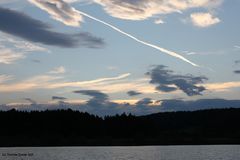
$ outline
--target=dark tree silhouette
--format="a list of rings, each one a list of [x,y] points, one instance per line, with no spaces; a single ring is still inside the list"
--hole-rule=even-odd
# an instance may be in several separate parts
[[[89,146],[106,145],[162,145],[195,144],[240,144],[240,128],[239,124],[240,120],[240,109],[219,109],[205,110],[190,112],[172,112],[160,113],[143,116],[137,116],[124,114],[120,115],[101,117],[67,109],[69,110],[43,111],[37,111],[27,112],[12,110],[4,112],[5,111],[0,111],[1,130],[0,135],[0,146],[82,146],[91,145]]]

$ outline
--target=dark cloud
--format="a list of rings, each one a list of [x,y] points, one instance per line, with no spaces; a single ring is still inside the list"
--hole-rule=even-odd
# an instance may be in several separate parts
[[[77,91],[74,91],[74,93],[77,93],[93,97],[88,101],[88,105],[93,105],[102,104],[106,102],[108,102],[108,97],[109,99],[108,95],[105,94],[99,91],[95,90],[81,90]]]
[[[91,97],[87,102],[86,104],[82,104],[77,107],[83,111],[89,112],[94,114],[102,116],[107,115],[112,115],[119,114],[125,112],[120,108],[122,108],[119,104],[109,101],[109,99],[108,95],[97,90],[81,90],[77,91],[74,91],[74,93],[76,93],[86,95]]]
[[[79,104],[72,104],[61,101],[57,104],[47,104],[49,105],[41,104],[19,105],[20,106],[8,105],[4,104],[0,105],[0,110],[9,110],[15,108],[18,110],[22,110],[27,111],[37,110],[41,111],[46,110],[67,109],[78,110],[82,112],[86,112],[97,115],[102,116],[119,114],[126,113],[131,113],[135,115],[143,115],[161,112],[180,111],[192,111],[205,109],[224,108],[240,108],[240,100],[236,100],[214,99],[204,99],[188,101],[186,100],[175,99],[161,100],[161,104],[153,106],[153,101],[149,98],[145,98],[140,100],[135,104],[118,104],[110,101],[103,98],[104,102],[97,104],[89,103],[83,104],[85,103]],[[89,94],[99,97],[98,95],[103,95],[97,93],[96,94],[92,91],[83,92]],[[36,102],[29,98],[25,99],[31,102]],[[75,92],[78,93],[80,92]]]
[[[236,60],[235,63],[236,64],[240,64],[240,60]]]
[[[188,95],[188,96],[201,95],[201,93],[205,90],[207,90],[202,86],[197,86],[197,84],[203,83],[204,80],[207,80],[207,78],[203,76],[200,76],[196,77],[192,75],[182,75],[174,74],[173,71],[166,69],[168,67],[161,65],[157,65],[159,66],[155,66],[151,71],[147,73],[151,78],[150,84],[155,84],[157,85],[156,90],[162,91],[165,92],[170,92],[174,91],[178,89],[182,91]]]
[[[240,100],[234,100],[216,99],[203,99],[191,101],[178,100],[174,100],[174,99],[172,100],[166,100],[162,101],[161,108],[162,106],[162,111],[191,111],[203,109],[224,108],[239,108],[240,106]]]
[[[152,104],[153,102],[151,98],[145,98],[140,100],[135,104],[138,105],[142,105],[146,106]]]
[[[240,70],[235,70],[234,73],[236,74],[240,74]]]
[[[101,38],[97,38],[88,33],[69,34],[61,33],[53,31],[51,27],[45,23],[42,22],[38,20],[34,19],[23,13],[16,11],[8,9],[2,8],[0,6],[0,31],[16,36],[20,37],[29,41],[41,43],[47,45],[53,45],[63,47],[74,47],[81,46],[93,48],[98,48],[104,45],[104,43],[102,39]]]
[[[129,91],[126,93],[130,96],[136,96],[142,94],[142,93],[135,91]]]
[[[33,105],[38,103],[34,100],[30,98],[25,98],[23,99],[31,103]]]
[[[52,96],[52,100],[66,100],[68,98],[56,96]]]
[[[41,63],[41,61],[36,59],[32,59],[31,61],[35,63]]]

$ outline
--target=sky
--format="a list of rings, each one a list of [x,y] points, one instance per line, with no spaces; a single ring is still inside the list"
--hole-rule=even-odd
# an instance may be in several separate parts
[[[70,108],[101,115],[129,112],[140,115],[163,111],[192,110],[211,108],[240,107],[240,21],[237,17],[240,13],[240,0],[229,1],[223,0],[81,0],[0,0],[0,110],[7,110],[13,108],[27,110],[57,109]]]

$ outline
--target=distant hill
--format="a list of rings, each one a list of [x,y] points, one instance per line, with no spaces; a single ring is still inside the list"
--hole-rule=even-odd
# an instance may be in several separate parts
[[[235,109],[218,109],[206,110],[179,112],[170,112],[160,113],[143,116],[136,116],[123,114],[114,116],[107,116],[103,118],[78,111],[67,110],[22,112],[14,110],[6,111],[0,111],[1,130],[0,135],[0,146],[4,147],[11,146],[92,146],[123,145],[171,145],[194,144],[240,144],[240,109]]]

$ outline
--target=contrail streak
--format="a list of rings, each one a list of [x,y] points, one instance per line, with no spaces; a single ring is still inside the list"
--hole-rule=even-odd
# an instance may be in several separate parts
[[[200,67],[198,65],[194,63],[182,56],[175,52],[171,51],[168,50],[155,45],[149,43],[141,40],[133,36],[110,24],[105,22],[90,15],[88,15],[88,14],[81,11],[77,11],[80,12],[78,13],[89,18],[96,21],[101,23],[105,25],[122,34],[142,44],[150,47],[165,53],[172,56],[180,59],[196,67]]]

